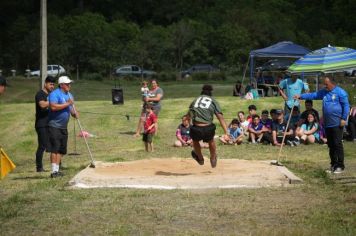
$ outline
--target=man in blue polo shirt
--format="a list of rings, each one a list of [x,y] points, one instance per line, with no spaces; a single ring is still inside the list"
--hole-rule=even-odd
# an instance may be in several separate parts
[[[280,92],[285,101],[285,106],[284,111],[286,116],[287,115],[291,112],[293,105],[298,107],[299,108],[300,108],[300,104],[298,100],[293,99],[294,96],[299,95],[301,94],[303,90],[308,93],[309,92],[309,88],[307,83],[305,83],[294,74],[293,74],[289,77],[281,81],[279,85]]]
[[[331,161],[331,165],[330,170],[327,171],[335,174],[342,173],[345,167],[344,162],[344,152],[342,140],[343,134],[343,128],[346,124],[347,117],[350,109],[350,106],[348,100],[348,94],[341,88],[335,85],[334,81],[332,81],[327,75],[322,77],[325,88],[316,92],[299,95],[294,96],[295,99],[312,100],[323,100],[323,116],[326,135],[327,139],[327,143],[329,148],[329,154]]]
[[[49,142],[47,151],[51,153],[50,157],[51,161],[52,169],[51,177],[53,178],[58,177],[63,175],[59,171],[59,165],[61,161],[62,156],[67,153],[67,144],[68,136],[67,125],[71,114],[74,118],[78,118],[78,114],[74,108],[73,110],[73,96],[69,93],[71,86],[72,81],[66,76],[62,76],[58,78],[59,88],[55,89],[49,96],[49,106],[50,110],[48,120],[48,128]]]

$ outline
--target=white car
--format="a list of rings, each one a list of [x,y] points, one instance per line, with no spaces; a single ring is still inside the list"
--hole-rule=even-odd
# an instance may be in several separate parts
[[[62,66],[58,65],[48,65],[47,68],[47,75],[53,76],[55,77],[60,75],[66,73],[65,69]],[[37,71],[31,71],[30,74],[32,76],[40,76],[40,70],[35,70]]]
[[[345,77],[346,76],[356,76],[356,68],[349,68],[351,69],[344,70]]]

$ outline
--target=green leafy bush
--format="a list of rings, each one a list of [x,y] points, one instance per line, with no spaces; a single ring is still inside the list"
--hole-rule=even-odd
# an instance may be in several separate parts
[[[87,73],[82,76],[84,78],[82,79],[92,80],[101,81],[103,80],[103,76],[99,73]]]
[[[172,72],[161,72],[157,74],[152,77],[156,79],[159,81],[175,81],[177,77],[176,73]]]
[[[200,73],[195,73],[191,76],[193,79],[194,80],[215,80],[217,81],[222,80],[226,80],[226,76],[224,72],[214,72],[210,73],[202,72],[198,72]]]

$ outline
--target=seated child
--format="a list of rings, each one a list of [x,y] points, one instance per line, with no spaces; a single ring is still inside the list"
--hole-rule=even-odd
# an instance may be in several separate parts
[[[264,125],[260,122],[260,118],[259,115],[254,115],[252,118],[252,123],[250,123],[248,131],[249,131],[249,139],[254,145],[257,141],[257,143],[260,143],[263,136],[263,129]]]
[[[298,133],[298,137],[299,136],[302,143],[307,144],[311,144],[317,142],[319,142],[319,126],[317,121],[316,116],[313,112],[310,112],[307,117],[307,119],[301,127]]]
[[[247,116],[247,120],[251,125],[253,117],[253,116],[257,114],[256,111],[257,111],[257,107],[254,105],[249,105],[248,109],[249,111],[249,115]]]
[[[289,125],[287,128],[287,123],[284,119],[284,111],[280,109],[279,109],[275,111],[276,116],[276,120],[273,122],[272,127],[272,131],[273,145],[278,146],[284,145],[285,144],[289,144],[290,146],[294,146],[291,141],[294,141],[294,137],[293,130],[289,128]],[[284,143],[282,143],[284,133],[286,133]]]
[[[272,119],[269,118],[269,113],[267,110],[263,110],[262,112],[260,121],[263,125],[264,126],[262,130],[263,134],[262,140],[261,140],[264,144],[268,144],[273,143],[272,134],[272,123],[273,123]]]
[[[223,137],[220,138],[220,141],[225,144],[232,144],[230,145],[237,144],[241,144],[243,140],[243,135],[244,135],[242,131],[239,127],[240,122],[236,119],[233,119],[229,128],[228,129],[229,138],[228,140]]]
[[[245,118],[244,113],[243,111],[239,111],[238,114],[238,119],[240,123],[240,127],[242,130],[245,136],[249,135],[248,134],[248,129],[249,123]]]
[[[192,140],[190,136],[190,130],[191,126],[189,117],[186,115],[185,114],[182,118],[182,123],[177,127],[176,134],[177,139],[174,144],[175,147],[190,146],[192,145]]]

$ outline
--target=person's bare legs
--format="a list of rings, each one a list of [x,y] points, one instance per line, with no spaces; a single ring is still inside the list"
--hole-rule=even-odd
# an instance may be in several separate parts
[[[136,130],[135,135],[134,133],[134,137],[136,137],[140,136],[141,129],[142,129],[144,121],[144,117],[141,115],[143,114],[141,114]]]
[[[150,144],[149,142],[150,151],[153,152],[154,150],[153,140]]]
[[[199,162],[200,161],[204,160],[201,150],[201,147],[199,141],[193,141],[193,149],[195,150],[193,150],[198,157]]]
[[[210,159],[211,164],[212,168],[215,168],[217,163],[216,145],[214,139],[212,139],[212,140],[207,143],[209,143]]]
[[[148,147],[148,142],[145,142],[145,151],[148,152],[149,152]]]

